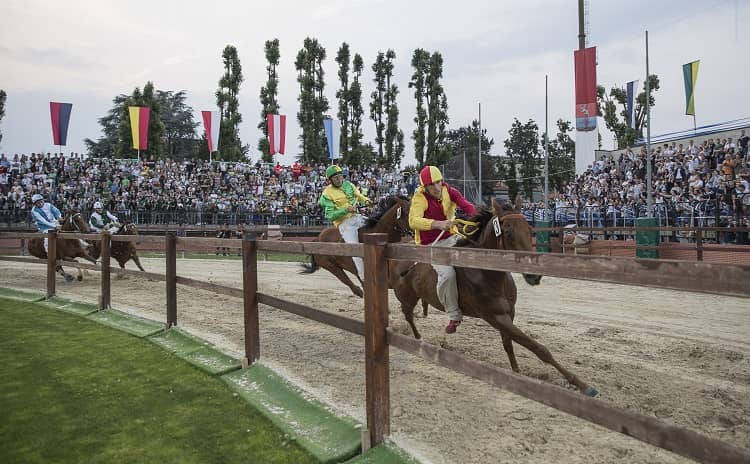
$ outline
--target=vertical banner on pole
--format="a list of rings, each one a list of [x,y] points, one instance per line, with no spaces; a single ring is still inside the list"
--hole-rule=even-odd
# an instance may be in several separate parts
[[[52,128],[54,145],[61,146],[65,146],[67,141],[67,135],[72,108],[72,104],[70,103],[50,102],[50,111]]]
[[[202,117],[206,134],[209,154],[218,151],[220,128],[220,116],[218,111],[202,111]]]
[[[626,108],[629,127],[635,130],[636,126],[636,115],[635,108],[637,88],[639,80],[634,80],[636,81],[631,81],[626,84]]]
[[[333,119],[327,118],[323,120],[329,155],[329,159],[334,160],[339,159],[340,131],[339,121]]]
[[[683,65],[683,72],[686,100],[686,115],[691,115],[695,116],[694,97],[699,65],[701,60],[697,60]]]
[[[131,131],[133,142],[133,149],[139,150],[146,150],[148,147],[148,134],[149,124],[150,108],[146,107],[130,106],[129,111],[131,126]]]
[[[269,143],[269,153],[272,155],[277,154],[285,154],[285,139],[286,119],[286,115],[281,115],[267,114],[267,123]]]
[[[591,131],[596,129],[597,121],[596,76],[596,46],[574,51],[575,77],[576,109],[576,129],[579,131]]]

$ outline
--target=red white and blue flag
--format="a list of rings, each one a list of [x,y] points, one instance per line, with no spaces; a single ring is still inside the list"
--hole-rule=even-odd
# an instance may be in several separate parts
[[[220,127],[220,115],[218,111],[202,111],[202,115],[208,146],[209,153],[218,152]]]
[[[267,122],[269,145],[269,152],[271,155],[278,154],[285,154],[285,139],[286,119],[286,115],[281,115],[267,114]]]
[[[596,129],[597,122],[596,67],[596,46],[574,51],[576,108],[575,110],[576,120],[576,129],[579,131],[590,131]]]
[[[65,146],[67,141],[67,135],[72,108],[72,104],[68,103],[50,102],[50,111],[54,145]]]

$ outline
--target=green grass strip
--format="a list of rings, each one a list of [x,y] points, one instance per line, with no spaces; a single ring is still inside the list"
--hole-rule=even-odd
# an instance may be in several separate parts
[[[151,343],[71,314],[9,299],[0,300],[0,463],[135,463],[154,462],[177,463],[310,463],[316,461],[219,380],[193,367]]]

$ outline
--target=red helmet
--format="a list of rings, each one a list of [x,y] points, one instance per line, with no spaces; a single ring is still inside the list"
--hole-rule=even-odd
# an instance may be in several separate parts
[[[421,186],[425,186],[443,180],[442,174],[437,167],[428,165],[423,168],[420,172],[419,177]]]

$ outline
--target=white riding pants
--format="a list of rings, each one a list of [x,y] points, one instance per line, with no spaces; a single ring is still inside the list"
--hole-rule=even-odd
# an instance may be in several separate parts
[[[358,235],[358,231],[365,223],[365,217],[359,214],[353,214],[351,217],[344,221],[338,226],[340,234],[346,243],[359,243]],[[362,257],[352,257],[357,270],[358,275],[362,282],[364,282],[364,263]]]
[[[458,295],[457,282],[455,270],[452,266],[444,265],[432,264],[437,274],[437,291],[438,297],[450,319],[456,321],[462,321],[462,314],[458,304]],[[431,245],[437,247],[452,247],[458,242],[458,235],[452,235]]]

